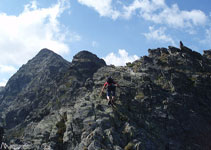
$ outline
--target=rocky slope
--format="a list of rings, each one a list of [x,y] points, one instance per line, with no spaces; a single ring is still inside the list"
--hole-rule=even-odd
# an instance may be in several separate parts
[[[88,51],[81,51],[74,57],[72,63],[68,62],[56,54],[46,49],[41,50],[34,58],[20,68],[18,72],[10,79],[5,88],[0,91],[0,120],[6,131],[6,139],[11,148],[18,148],[36,150],[44,149],[61,150],[189,150],[207,150],[211,149],[211,145],[209,141],[211,140],[211,73],[211,50],[205,51],[203,55],[193,51],[184,46],[180,49],[173,47],[149,50],[149,56],[145,56],[138,60],[123,67],[107,66],[104,61]],[[100,91],[108,76],[112,76],[120,86],[117,90],[116,108],[108,107],[105,97],[99,97]]]

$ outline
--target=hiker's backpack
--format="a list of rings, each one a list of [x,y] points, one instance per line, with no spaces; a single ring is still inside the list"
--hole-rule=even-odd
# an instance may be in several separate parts
[[[109,87],[107,87],[109,91],[111,91],[115,90],[115,84],[114,86],[115,83],[111,77],[110,76],[107,80],[108,86]]]

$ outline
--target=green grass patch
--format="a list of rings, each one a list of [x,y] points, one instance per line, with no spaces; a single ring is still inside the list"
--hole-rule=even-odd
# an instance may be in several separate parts
[[[135,97],[135,99],[139,99],[139,100],[144,98],[145,96],[143,92],[141,90]]]
[[[56,127],[58,128],[57,133],[58,136],[57,141],[59,143],[63,143],[63,137],[66,130],[66,126],[65,122],[67,121],[67,115],[65,112],[64,114],[59,122],[57,122]]]
[[[127,64],[126,62],[126,66],[131,68],[135,65],[130,62],[128,62]]]
[[[129,142],[124,148],[124,150],[133,150],[135,144],[131,142]]]

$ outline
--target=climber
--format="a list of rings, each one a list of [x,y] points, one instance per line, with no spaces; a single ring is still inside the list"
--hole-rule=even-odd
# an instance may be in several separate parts
[[[107,95],[108,105],[114,104],[115,96],[116,86],[119,86],[113,79],[112,77],[108,77],[108,78],[103,87],[100,94],[101,96],[105,88],[107,88]],[[111,100],[110,97],[110,96],[112,96]]]
[[[180,42],[180,49],[182,50],[184,46],[181,40]]]

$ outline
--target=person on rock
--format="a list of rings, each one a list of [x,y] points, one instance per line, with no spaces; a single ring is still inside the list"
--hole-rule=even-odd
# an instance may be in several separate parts
[[[181,40],[180,42],[180,49],[182,50],[184,46]]]
[[[103,87],[100,94],[101,96],[105,88],[107,88],[107,93],[106,96],[107,94],[108,105],[114,104],[115,96],[116,87],[119,86],[113,79],[112,77],[108,77],[108,78]],[[111,96],[111,100],[110,98]]]

